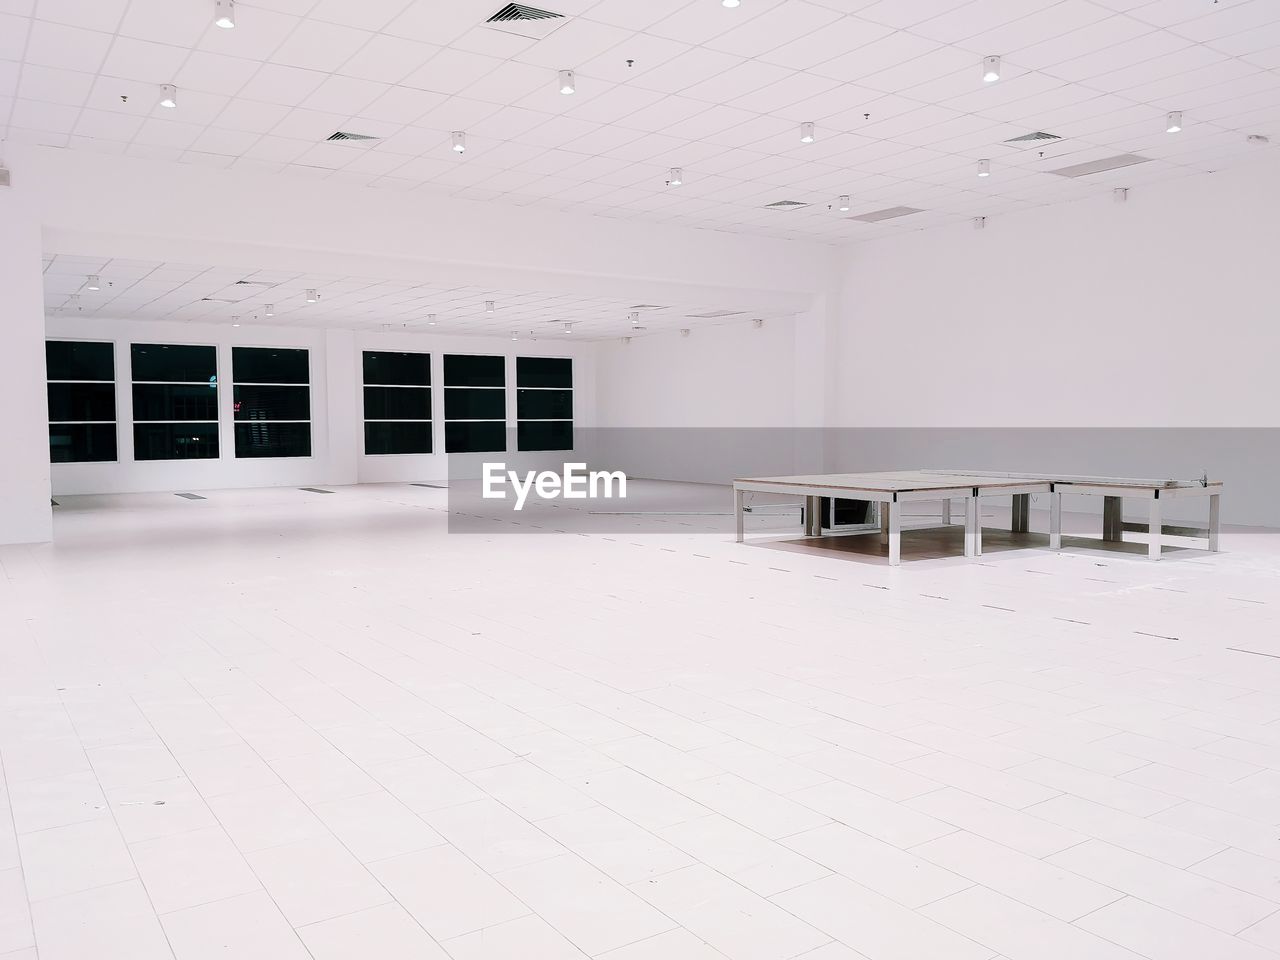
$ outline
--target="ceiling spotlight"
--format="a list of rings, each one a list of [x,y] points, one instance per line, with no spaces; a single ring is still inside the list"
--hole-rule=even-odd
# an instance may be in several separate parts
[[[671,168],[668,173],[667,181],[667,185],[675,187],[681,186],[683,182],[683,173],[682,168]]]
[[[466,149],[466,136],[464,131],[454,131],[452,134],[452,149],[459,154],[464,153]]]
[[[1259,145],[1265,145],[1269,143],[1270,139],[1267,135],[1261,134],[1249,134],[1246,139],[1248,143]]]
[[[235,0],[215,0],[214,4],[215,14],[214,24],[223,29],[231,29],[235,27]]]
[[[171,84],[161,85],[161,94],[159,102],[160,106],[170,109],[176,108],[177,104],[177,87]]]
[[[629,319],[633,327],[639,326],[640,315],[639,312],[633,312],[629,314]]]
[[[972,225],[975,230],[981,230],[985,229],[986,221],[986,216],[979,216],[972,219]]]
[[[266,317],[270,318],[274,316],[274,305],[269,304],[265,306],[265,310],[264,312]]]
[[[1121,187],[1113,188],[1113,201],[1117,203],[1123,203],[1127,202],[1128,192],[1128,188]]]
[[[563,95],[571,95],[576,92],[575,75],[573,70],[561,70],[559,73],[559,92]]]
[[[316,303],[319,299],[319,295],[316,289],[306,289],[306,303]]]
[[[437,315],[433,313],[427,316],[427,325],[435,325]]]
[[[1179,133],[1182,129],[1183,115],[1181,111],[1173,111],[1167,115],[1166,132],[1170,134]]]
[[[990,176],[990,159],[980,159],[978,163],[978,170],[977,175],[980,177],[986,177]]]
[[[239,316],[232,316],[231,321],[232,319],[232,327],[240,327]]]
[[[807,144],[815,142],[815,124],[812,122],[803,122],[800,126],[800,142]]]
[[[761,318],[757,318],[753,320],[753,326],[757,329],[761,329],[764,325],[764,320]]]
[[[512,330],[510,339],[513,341],[518,341],[518,331]]]
[[[564,325],[564,332],[567,334],[571,334],[573,331],[572,324],[567,321]]]
[[[690,334],[690,328],[682,328],[680,331],[680,335],[683,337],[688,337]]]
[[[87,279],[86,288],[91,291],[100,291],[100,278],[96,275],[90,275]]]
[[[849,212],[851,208],[850,203],[850,196],[846,195],[839,196],[838,208],[841,213]]]
[[[495,312],[495,301],[485,301],[485,312],[491,314]]]
[[[722,6],[729,8],[737,8],[740,4],[740,0],[722,0]]]
[[[991,83],[1000,80],[1000,68],[1001,62],[999,56],[989,56],[984,58],[982,66],[982,78],[984,82]]]

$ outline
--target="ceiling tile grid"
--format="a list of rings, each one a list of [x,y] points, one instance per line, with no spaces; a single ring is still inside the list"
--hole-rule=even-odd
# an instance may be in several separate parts
[[[238,0],[235,30],[214,27],[211,0],[33,0],[0,12],[0,137],[21,142],[403,190],[786,238],[841,243],[968,217],[1088,195],[1089,181],[1065,191],[1051,169],[1132,151],[1149,159],[1124,171],[1127,186],[1224,168],[1280,143],[1280,3],[1270,0],[747,0],[732,10],[713,0],[545,0],[538,4],[563,15],[542,38],[484,24],[502,1],[415,0]],[[855,207],[914,206],[928,213],[870,224],[848,220],[834,208],[841,194]],[[1062,138],[1035,149],[1012,148],[1004,141],[1039,129]],[[1001,79],[984,84],[979,66],[984,55],[1001,56]],[[576,94],[562,97],[555,82],[558,69],[576,70]],[[378,137],[356,145],[325,140],[339,129]],[[1182,134],[1164,134],[1165,115],[1176,109],[1185,114]],[[178,108],[159,107],[159,85],[178,86]],[[469,148],[462,157],[449,150],[451,130],[466,130]],[[763,208],[779,198],[807,204],[787,212]],[[817,124],[815,143],[798,142],[803,121]],[[683,187],[666,186],[671,167],[683,169]],[[991,177],[977,179],[979,159],[991,160]]]

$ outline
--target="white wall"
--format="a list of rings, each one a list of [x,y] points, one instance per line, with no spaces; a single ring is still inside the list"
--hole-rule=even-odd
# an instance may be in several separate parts
[[[0,408],[6,412],[0,427],[0,544],[34,542],[50,539],[52,529],[48,450],[47,413],[43,345],[43,293],[40,277],[41,238],[39,216],[30,196],[14,187],[0,187]]]
[[[594,360],[591,345],[546,341],[512,341],[508,338],[438,337],[427,334],[359,334],[343,330],[315,330],[293,327],[211,325],[62,317],[48,319],[47,331],[50,338],[110,341],[115,345],[119,460],[115,462],[54,464],[51,469],[53,494],[150,492],[398,481],[445,482],[449,476],[449,457],[444,454],[442,373],[444,353],[481,353],[507,357],[509,424],[515,424],[515,356],[568,356],[574,359],[575,425],[589,428],[594,417]],[[130,343],[200,343],[218,347],[220,425],[220,455],[217,459],[182,461],[137,461],[133,460]],[[236,345],[302,347],[310,351],[312,426],[312,457],[236,459],[234,449],[231,349]],[[363,450],[362,350],[400,350],[431,353],[434,385],[433,455],[365,456]],[[41,455],[48,464],[48,438],[41,430]]]

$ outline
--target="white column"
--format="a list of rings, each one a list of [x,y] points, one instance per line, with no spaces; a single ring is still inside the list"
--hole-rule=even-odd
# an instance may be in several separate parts
[[[0,544],[51,541],[52,523],[46,380],[44,350],[45,326],[42,275],[42,242],[40,221],[29,197],[22,192],[22,169],[13,171],[13,187],[0,187],[0,298],[3,314],[0,323],[0,409],[6,411],[0,435]]]
[[[327,455],[324,484],[342,485],[358,483],[358,462],[363,450],[363,401],[361,359],[353,332],[346,330],[325,330],[325,382],[323,398],[317,397],[313,386],[313,404],[318,404],[323,400],[327,425]]]

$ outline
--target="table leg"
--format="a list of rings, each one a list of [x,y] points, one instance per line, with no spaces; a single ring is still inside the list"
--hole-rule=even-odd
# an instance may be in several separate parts
[[[804,534],[807,538],[820,535],[820,498],[816,496],[806,496],[805,503]]]
[[[950,498],[942,500],[942,514],[941,521],[943,526],[950,526],[952,522],[952,504]]]
[[[1210,552],[1220,552],[1220,495],[1209,496],[1208,546]]]
[[[901,508],[898,501],[894,500],[887,503],[888,528],[889,565],[894,566],[900,565],[901,560]]]
[[[878,504],[878,508],[880,524],[880,535],[882,544],[887,544],[889,539],[889,502],[883,502]]]
[[[965,557],[977,556],[979,552],[977,548],[979,527],[978,498],[970,496],[965,498]]]
[[[1050,539],[1049,543],[1050,549],[1061,550],[1062,501],[1062,494],[1053,491],[1050,495]]]
[[[744,492],[735,488],[734,493],[734,505],[736,542],[741,543],[744,541]]]
[[[1103,523],[1103,540],[1111,542],[1121,542],[1123,538],[1123,501],[1121,497],[1109,496],[1104,498]]]
[[[1029,524],[1030,494],[1013,495],[1011,532],[1028,532]]]
[[[1149,559],[1158,561],[1161,557],[1162,519],[1161,500],[1156,496],[1150,501],[1149,538]]]

